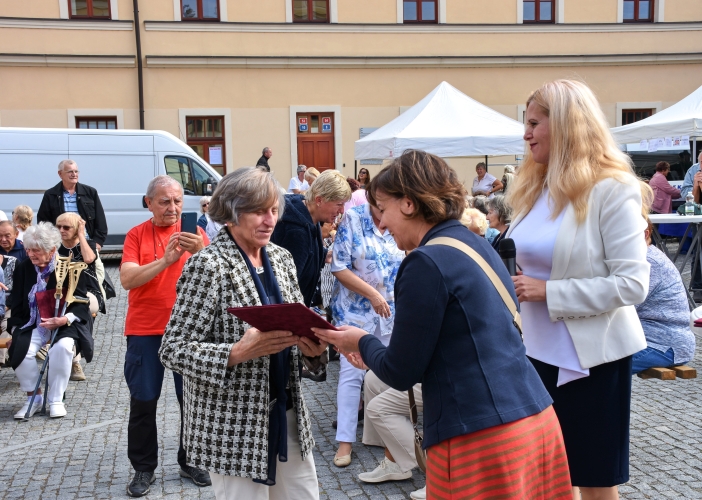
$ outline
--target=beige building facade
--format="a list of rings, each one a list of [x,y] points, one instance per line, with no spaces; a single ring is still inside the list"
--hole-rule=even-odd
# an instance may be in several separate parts
[[[579,78],[594,88],[612,127],[664,109],[702,85],[702,0],[309,0],[139,0],[139,23],[135,23],[134,0],[36,0],[0,4],[0,127],[109,127],[123,129],[140,128],[137,31],[140,38],[145,128],[165,130],[184,140],[222,173],[255,163],[266,145],[274,151],[269,163],[280,182],[286,185],[299,162],[337,169],[354,176],[354,142],[362,129],[380,127],[422,98],[444,80],[473,98],[514,119],[523,120],[524,103],[531,90],[554,78]],[[463,180],[471,181],[476,159],[452,159]],[[494,159],[495,163],[513,162],[515,157]],[[381,165],[364,165],[374,174]]]

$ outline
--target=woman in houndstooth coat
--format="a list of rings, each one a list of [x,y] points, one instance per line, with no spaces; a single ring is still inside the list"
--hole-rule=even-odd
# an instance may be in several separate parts
[[[294,262],[288,251],[268,242],[285,202],[271,174],[252,167],[240,169],[224,177],[212,197],[209,213],[212,219],[225,225],[210,245],[188,259],[177,285],[177,299],[163,339],[160,356],[164,366],[183,375],[184,399],[183,445],[193,466],[209,470],[217,498],[319,498],[318,485],[312,453],[313,445],[309,414],[302,393],[299,370],[303,364],[313,373],[320,375],[326,370],[326,343],[318,345],[303,337],[294,336],[289,332],[260,332],[227,312],[227,308],[304,301],[297,282]]]

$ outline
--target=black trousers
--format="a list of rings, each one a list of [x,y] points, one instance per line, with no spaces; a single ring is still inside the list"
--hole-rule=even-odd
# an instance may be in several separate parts
[[[162,336],[128,336],[124,370],[125,378],[131,394],[129,423],[128,424],[128,457],[135,471],[153,472],[158,464],[158,437],[156,420],[157,404],[160,396],[165,370],[158,357]],[[173,372],[176,394],[179,403],[181,420],[180,427],[179,447],[177,459],[179,466],[184,467],[188,463],[182,439],[183,431],[183,389],[182,376]]]

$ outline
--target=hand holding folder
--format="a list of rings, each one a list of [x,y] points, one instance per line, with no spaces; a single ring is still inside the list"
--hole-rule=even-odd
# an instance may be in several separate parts
[[[317,328],[339,330],[334,326],[302,304],[298,303],[291,304],[279,304],[243,307],[234,307],[226,309],[229,313],[244,321],[262,332],[278,330],[290,331],[295,335],[302,337],[307,337],[319,344],[319,340],[310,328]]]

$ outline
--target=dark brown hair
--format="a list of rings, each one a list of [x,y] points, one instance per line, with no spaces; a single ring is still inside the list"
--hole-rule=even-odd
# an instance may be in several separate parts
[[[350,177],[347,177],[346,180],[350,187],[352,192],[354,192],[360,189],[360,182]]]
[[[657,163],[655,168],[656,172],[662,172],[667,170],[671,168],[669,163],[664,161],[661,161]]]
[[[415,207],[415,212],[409,218],[421,217],[428,223],[435,224],[451,219],[460,219],[464,211],[466,204],[465,200],[466,190],[459,180],[455,171],[442,159],[432,154],[417,150],[408,150],[377,174],[366,188],[367,199],[370,204],[377,207],[376,196],[378,190],[394,198],[406,197],[412,201]]]
[[[368,185],[371,180],[371,176],[370,173],[367,168],[361,168],[358,173],[360,175],[361,172],[365,172],[366,176],[365,184]],[[359,179],[359,183],[360,185],[360,181]]]

